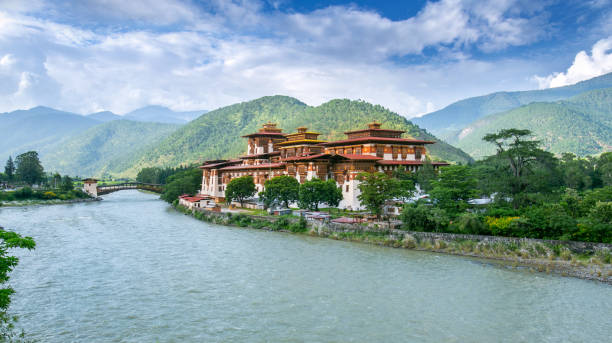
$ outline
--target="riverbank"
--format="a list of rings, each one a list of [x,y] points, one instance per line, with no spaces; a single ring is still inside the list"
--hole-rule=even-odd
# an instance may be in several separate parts
[[[18,207],[40,205],[49,205],[72,204],[77,203],[97,201],[101,201],[103,199],[98,197],[99,198],[84,198],[63,200],[59,199],[53,199],[45,200],[39,199],[17,200],[4,202],[0,202],[0,207]]]
[[[592,280],[612,284],[611,245],[607,244],[580,242],[551,241],[521,238],[516,238],[407,231],[395,229],[381,228],[377,225],[321,223],[301,221],[295,218],[260,216],[242,214],[220,213],[203,210],[190,210],[178,204],[175,208],[180,212],[191,215],[200,220],[217,224],[275,231],[280,231],[362,243],[456,255],[492,260],[511,268],[527,268],[535,272],[541,272]]]

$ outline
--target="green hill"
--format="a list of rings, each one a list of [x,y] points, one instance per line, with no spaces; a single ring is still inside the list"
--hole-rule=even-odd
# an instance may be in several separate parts
[[[130,168],[135,160],[142,154],[144,149],[155,143],[160,142],[180,126],[171,124],[137,122],[125,120],[114,120],[88,129],[78,134],[69,137],[54,144],[48,145],[41,149],[41,161],[47,170],[59,172],[65,174],[84,176],[88,177],[92,176],[115,175],[121,171]]]
[[[198,163],[206,159],[234,157],[245,153],[246,145],[243,135],[257,131],[265,122],[275,122],[286,132],[293,132],[298,126],[306,126],[322,134],[322,139],[339,139],[344,137],[343,132],[353,129],[362,128],[368,123],[375,120],[383,123],[386,128],[407,130],[407,134],[415,138],[438,140],[433,136],[419,128],[403,117],[386,109],[379,105],[373,105],[362,101],[334,100],[316,107],[311,107],[294,98],[283,96],[270,96],[221,108],[207,113],[180,128],[154,147],[147,149],[132,167],[121,173],[134,176],[141,167],[156,166],[175,166],[185,163]],[[467,154],[443,142],[439,142],[430,147],[431,155],[437,159],[460,162],[466,162],[472,159]]]
[[[98,121],[78,114],[61,111],[46,107],[39,106],[28,110],[19,110],[8,113],[0,114],[0,162],[4,168],[4,161],[6,161],[10,155],[14,156],[29,150],[40,150],[49,145],[53,144],[67,136],[83,131],[101,123]]]
[[[467,152],[476,159],[494,153],[494,147],[482,141],[482,137],[488,133],[495,132],[505,128],[523,128],[532,130],[536,138],[541,140],[545,149],[554,153],[571,152],[581,156],[595,154],[612,150],[612,88],[589,91],[564,101],[534,103],[508,111],[488,116],[470,125],[462,130],[453,139],[449,138],[449,142]]]
[[[416,124],[444,139],[450,137],[469,125],[480,119],[492,114],[503,112],[534,102],[551,102],[566,99],[588,91],[612,87],[612,73],[604,75],[569,86],[539,90],[510,92],[499,92],[477,97],[470,98],[456,102],[442,109],[411,120]]]

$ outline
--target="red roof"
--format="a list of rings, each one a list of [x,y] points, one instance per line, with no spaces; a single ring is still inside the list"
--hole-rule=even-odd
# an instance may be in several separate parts
[[[258,154],[246,155],[239,157],[242,159],[255,159],[262,158],[266,156],[271,156],[280,155],[280,151],[272,151],[274,152],[264,153]]]
[[[419,140],[413,139],[399,138],[377,137],[370,136],[366,137],[362,137],[324,143],[320,143],[320,145],[327,146],[343,145],[344,144],[364,142],[381,142],[385,143],[408,144],[434,144],[434,141]]]
[[[308,160],[315,159],[325,157],[330,157],[333,155],[329,154],[323,153],[322,154],[318,154],[306,156],[300,156],[288,157],[281,160],[285,161],[289,161]]]
[[[222,162],[218,163],[206,164],[199,167],[201,169],[205,169],[216,168],[221,166],[234,164],[243,162],[241,161],[243,160],[229,160]]]
[[[410,160],[406,161],[390,160],[380,160],[376,163],[383,165],[422,165],[424,161]],[[432,165],[443,166],[449,165],[449,163],[443,162],[431,162]]]
[[[285,138],[285,134],[281,132],[273,132],[265,131],[263,132],[258,132],[242,136],[242,137],[246,137],[269,136],[284,138]]]
[[[210,199],[210,197],[206,197],[194,196],[193,197],[187,196],[182,196],[178,197],[186,201],[191,202],[196,202],[207,199]]]
[[[365,129],[352,131],[343,132],[346,134],[358,133],[363,132],[371,131],[386,132],[403,133],[406,131],[401,130],[383,129],[367,128],[369,129]]]
[[[348,159],[353,160],[371,160],[373,161],[380,160],[383,158],[379,157],[370,155],[347,154],[337,154]]]
[[[241,165],[229,166],[218,169],[224,171],[231,170],[252,169],[264,169],[277,168],[284,167],[286,163],[265,163],[267,164],[249,165]]]

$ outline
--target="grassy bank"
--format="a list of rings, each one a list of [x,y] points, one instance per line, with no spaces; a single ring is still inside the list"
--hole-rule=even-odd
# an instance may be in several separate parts
[[[368,229],[364,226],[364,230],[336,230],[324,225],[312,225],[304,220],[286,217],[272,217],[250,216],[245,214],[209,213],[198,211],[192,211],[180,205],[173,205],[177,210],[183,213],[191,215],[200,220],[217,224],[275,231],[282,231],[347,241],[379,245],[397,248],[402,248],[503,261],[505,266],[516,268],[528,268],[534,271],[601,281],[612,284],[612,276],[611,253],[609,249],[601,249],[591,253],[577,253],[560,244],[551,244],[525,239],[515,243],[483,241],[464,239],[420,238],[418,232],[406,232],[398,230],[376,230]]]

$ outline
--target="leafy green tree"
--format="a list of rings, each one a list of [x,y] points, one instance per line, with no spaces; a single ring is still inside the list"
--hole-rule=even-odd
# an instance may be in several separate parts
[[[53,187],[55,188],[59,188],[61,185],[62,178],[60,174],[59,173],[55,173],[52,178]]]
[[[9,158],[6,163],[5,168],[5,172],[7,179],[7,181],[12,181],[14,177],[15,171],[16,168],[11,156],[9,156]]]
[[[39,182],[43,180],[44,176],[44,171],[39,159],[37,151],[30,151],[25,153],[18,155],[15,161],[16,167],[16,175],[19,180],[31,185]]]
[[[19,261],[17,257],[9,255],[11,249],[20,248],[31,250],[35,248],[35,241],[30,237],[23,237],[17,233],[0,229],[0,284],[2,285],[0,289],[0,341],[7,342],[12,342],[16,338],[23,338],[17,337],[13,330],[16,317],[9,315],[8,311],[11,301],[11,296],[15,293],[14,289],[7,284],[10,278],[9,274],[17,265]]]
[[[268,180],[264,184],[264,191],[259,193],[259,195],[262,199],[266,207],[270,207],[275,203],[282,203],[285,207],[289,207],[289,202],[299,201],[299,193],[300,183],[293,177],[286,175],[280,175]]]
[[[317,178],[313,178],[312,180],[307,181],[300,185],[299,192],[299,204],[300,208],[307,208],[311,210],[318,210],[319,204],[324,203],[332,207],[337,207],[342,198],[342,190],[337,186],[335,181],[331,179],[326,181],[323,181]]]
[[[167,178],[167,183],[163,188],[161,198],[167,202],[171,203],[183,194],[193,194],[198,192],[201,188],[202,172],[199,168],[192,168],[180,172]]]
[[[438,179],[432,181],[433,187],[430,194],[436,205],[452,213],[460,213],[468,207],[467,201],[476,196],[477,192],[476,187],[478,182],[469,166],[454,165],[441,168]]]
[[[244,176],[232,179],[228,184],[225,191],[225,197],[227,202],[230,203],[233,201],[238,201],[243,208],[245,200],[254,196],[256,192],[256,188],[255,186],[253,177],[249,175]]]
[[[62,191],[66,192],[70,191],[74,189],[74,185],[72,179],[67,175],[65,175],[62,179],[61,186],[62,187],[60,187]]]
[[[527,198],[524,193],[531,192],[531,193],[551,190],[555,182],[560,179],[557,173],[557,161],[552,154],[539,148],[540,141],[531,140],[531,131],[520,129],[503,129],[498,132],[485,135],[482,140],[496,145],[497,151],[496,156],[488,158],[496,165],[496,173],[490,176],[497,178],[498,191],[499,195],[507,195],[511,197],[515,207],[519,207]]]
[[[413,182],[409,180],[401,180],[391,177],[384,173],[377,172],[375,173],[361,173],[358,177],[359,183],[358,187],[360,191],[358,198],[363,205],[373,214],[380,217],[383,212],[383,207],[388,201],[396,199],[401,200],[411,197],[414,192],[415,187]]]
[[[596,163],[596,172],[600,179],[601,179],[601,183],[605,186],[612,186],[612,152],[608,152],[600,155]]]
[[[443,209],[420,203],[415,204],[405,204],[399,217],[403,224],[403,229],[415,231],[438,232],[444,231],[444,230],[449,224],[450,219],[447,213]]]

